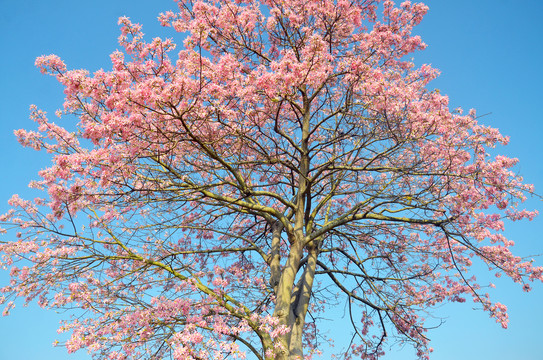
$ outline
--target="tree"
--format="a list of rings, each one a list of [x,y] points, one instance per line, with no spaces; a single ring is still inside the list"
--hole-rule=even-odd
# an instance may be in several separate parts
[[[518,203],[534,190],[511,171],[517,160],[500,156],[490,157],[485,149],[508,142],[498,131],[477,124],[475,112],[449,111],[446,97],[426,87],[438,74],[429,65],[416,68],[405,56],[425,46],[411,31],[427,10],[422,4],[361,1],[349,2],[222,2],[179,3],[180,12],[161,14],[162,24],[172,26],[185,38],[183,50],[176,56],[172,40],[144,41],[139,26],[121,18],[123,51],[112,54],[113,70],[90,75],[82,70],[69,71],[57,56],[40,57],[36,63],[43,71],[55,75],[67,90],[63,113],[76,115],[80,122],[66,129],[49,121],[39,109],[31,111],[40,132],[19,130],[17,134],[24,145],[52,152],[53,163],[32,186],[47,191],[47,199],[23,200],[15,196],[10,200],[15,209],[1,220],[16,227],[19,240],[0,243],[4,264],[11,267],[12,283],[3,288],[8,312],[14,295],[36,300],[44,307],[84,309],[83,315],[66,323],[61,330],[71,332],[68,351],[87,348],[103,358],[177,358],[241,357],[242,350],[259,359],[292,359],[317,352],[324,339],[318,332],[327,308],[336,305],[346,310],[355,335],[344,357],[378,358],[387,340],[394,336],[413,343],[422,359],[428,354],[424,313],[443,301],[463,302],[468,296],[506,327],[505,306],[492,302],[468,272],[474,258],[529,288],[527,281],[542,280],[543,269],[510,254],[512,243],[503,236],[503,219],[532,218],[536,213],[518,209]]]

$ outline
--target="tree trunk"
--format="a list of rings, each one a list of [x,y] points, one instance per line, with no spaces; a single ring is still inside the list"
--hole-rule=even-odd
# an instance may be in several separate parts
[[[281,348],[275,348],[275,355],[269,359],[294,360],[303,359],[303,346],[302,337],[314,279],[318,252],[317,246],[310,248],[303,273],[294,287],[294,282],[303,252],[304,239],[298,239],[295,243],[300,245],[293,246],[278,286],[277,300],[274,315],[279,318],[279,325],[285,325],[290,329],[290,333],[280,336],[277,340]]]

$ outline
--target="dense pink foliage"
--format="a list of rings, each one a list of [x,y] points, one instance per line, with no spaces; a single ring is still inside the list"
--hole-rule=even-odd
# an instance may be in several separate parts
[[[179,11],[160,14],[159,22],[176,30],[181,50],[171,40],[155,39],[144,41],[140,26],[120,18],[122,51],[111,54],[111,71],[68,70],[60,58],[53,55],[39,57],[35,63],[43,73],[52,74],[64,86],[66,98],[59,115],[74,114],[78,120],[76,127],[67,115],[59,126],[34,106],[30,112],[39,129],[15,131],[22,145],[51,153],[54,161],[31,186],[47,193],[44,199],[24,200],[16,195],[9,201],[14,209],[0,220],[16,231],[16,239],[0,242],[1,263],[11,271],[11,283],[0,290],[8,313],[17,295],[48,308],[80,308],[84,315],[66,322],[60,330],[72,333],[65,345],[70,352],[85,348],[102,359],[169,358],[180,359],[285,358],[318,354],[326,340],[319,334],[321,312],[335,305],[348,308],[355,336],[341,357],[378,358],[390,337],[412,342],[423,360],[428,354],[424,313],[443,301],[463,302],[470,298],[506,328],[506,306],[491,301],[470,271],[471,262],[485,263],[491,271],[506,275],[529,291],[528,281],[543,280],[543,269],[512,254],[513,243],[504,236],[505,220],[532,219],[537,213],[518,208],[532,188],[511,170],[518,160],[488,154],[487,150],[509,141],[496,130],[477,123],[475,111],[449,110],[447,97],[426,87],[439,73],[426,64],[418,68],[404,56],[426,47],[419,37],[410,35],[428,9],[421,3],[361,0],[215,1],[179,2]],[[295,331],[301,321],[303,334]]]

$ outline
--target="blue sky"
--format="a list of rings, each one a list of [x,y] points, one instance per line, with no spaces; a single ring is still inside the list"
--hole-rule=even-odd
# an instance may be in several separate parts
[[[496,151],[520,159],[518,170],[527,182],[535,184],[538,192],[543,194],[543,168],[541,139],[543,135],[542,97],[543,69],[540,62],[543,55],[543,2],[539,0],[457,0],[453,1],[427,0],[431,10],[416,31],[429,46],[425,51],[414,55],[416,63],[430,63],[442,71],[441,77],[430,85],[451,96],[451,105],[477,109],[479,114],[492,113],[480,120],[484,123],[496,127],[511,138],[510,145]],[[62,89],[53,78],[41,75],[33,65],[36,56],[54,53],[62,57],[70,68],[109,69],[109,54],[117,48],[118,27],[116,23],[119,16],[125,15],[142,24],[146,35],[175,37],[174,33],[160,27],[156,19],[159,12],[176,8],[173,1],[108,0],[80,1],[76,0],[18,1],[0,0],[0,49],[0,152],[2,167],[0,174],[0,214],[7,210],[7,199],[14,193],[31,195],[25,186],[48,162],[47,155],[19,147],[13,135],[13,129],[35,127],[28,117],[30,104],[35,104],[52,114],[62,103]],[[490,295],[509,306],[510,329],[504,330],[481,311],[472,311],[472,304],[442,306],[434,314],[446,318],[445,324],[429,333],[434,349],[433,360],[462,359],[466,360],[485,359],[503,360],[507,359],[542,360],[543,344],[540,337],[543,320],[543,284],[537,284],[529,295],[509,281],[483,277],[499,285]],[[9,317],[0,318],[0,359],[81,360],[90,359],[85,353],[67,354],[64,349],[51,347],[61,315],[32,306],[26,309],[18,306]],[[543,254],[543,219],[509,225],[507,235],[517,243],[516,253],[523,256]],[[395,348],[383,359],[388,360],[415,358],[413,350]],[[543,209],[542,202],[533,198],[525,207]],[[1,273],[0,284],[5,283],[7,276]],[[543,256],[536,261],[543,264]]]

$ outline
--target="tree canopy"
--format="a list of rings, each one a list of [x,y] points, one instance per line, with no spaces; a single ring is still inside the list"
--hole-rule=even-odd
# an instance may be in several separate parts
[[[67,319],[60,330],[71,333],[65,347],[71,352],[85,347],[99,359],[218,359],[227,358],[290,359],[312,358],[330,340],[320,332],[329,308],[346,309],[345,324],[352,327],[352,340],[340,356],[375,359],[383,354],[386,342],[394,338],[412,343],[422,360],[429,356],[425,316],[437,303],[474,301],[506,328],[506,307],[491,300],[469,270],[473,261],[485,263],[490,271],[510,277],[528,292],[532,280],[543,280],[543,269],[511,253],[512,242],[504,234],[504,220],[532,219],[537,213],[518,207],[534,189],[512,171],[518,160],[489,154],[490,149],[509,141],[495,129],[479,124],[474,110],[449,109],[447,96],[427,86],[439,73],[427,64],[417,67],[407,56],[426,46],[412,31],[428,9],[421,3],[363,0],[216,1],[178,2],[179,11],[160,14],[160,23],[175,30],[182,44],[177,50],[173,39],[145,40],[139,24],[120,18],[122,51],[111,53],[111,71],[69,70],[55,54],[36,59],[41,71],[55,76],[65,89],[64,107],[57,114],[65,125],[56,124],[35,106],[31,112],[39,131],[17,130],[22,145],[52,153],[52,163],[31,186],[44,191],[44,198],[25,200],[16,195],[9,201],[14,209],[0,218],[7,228],[16,231],[16,239],[0,241],[1,264],[11,269],[11,283],[1,289],[7,314],[16,296],[48,308],[79,309],[78,317]]]

